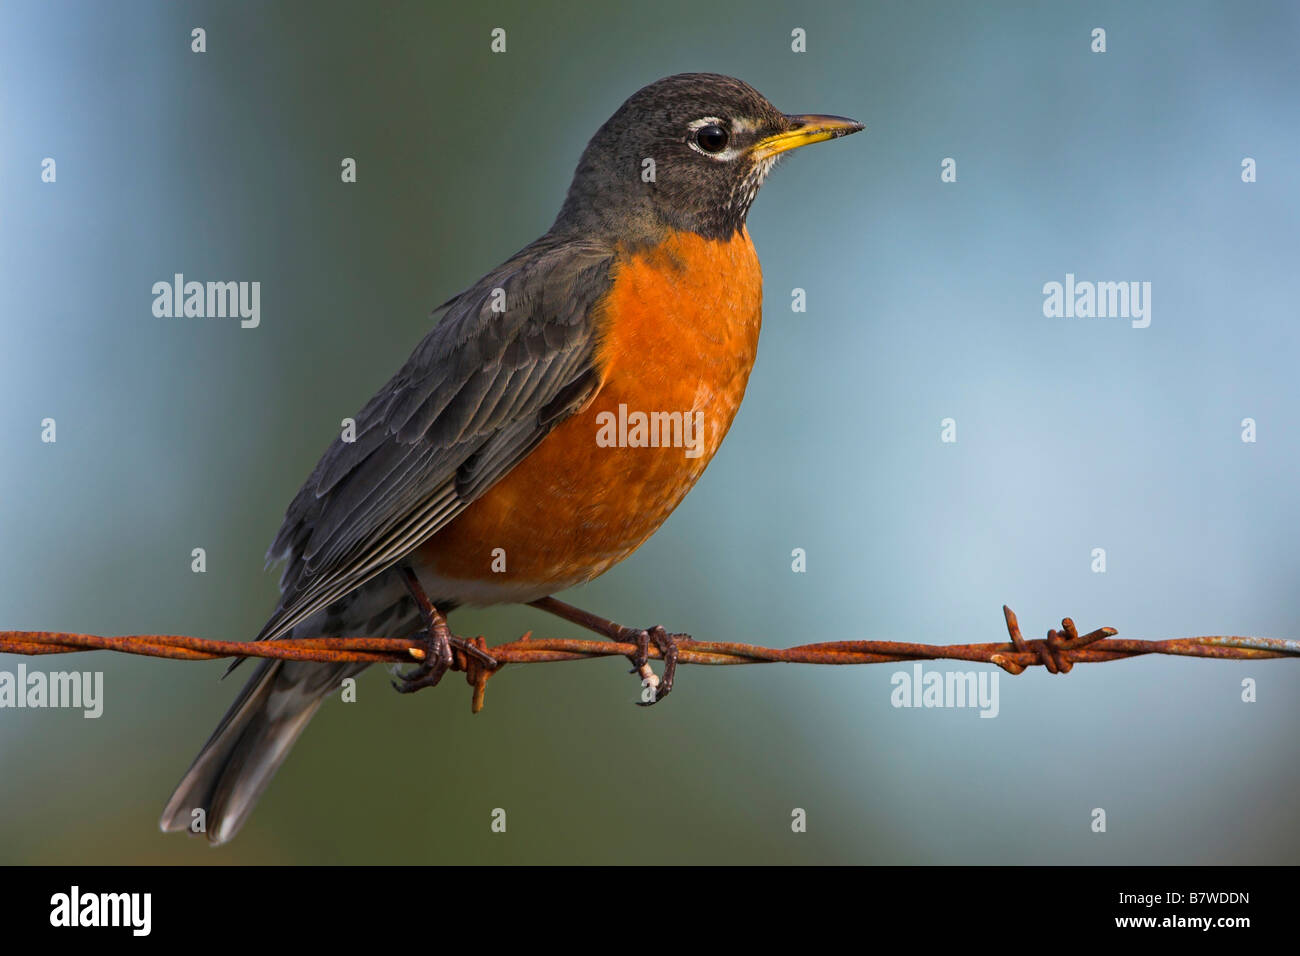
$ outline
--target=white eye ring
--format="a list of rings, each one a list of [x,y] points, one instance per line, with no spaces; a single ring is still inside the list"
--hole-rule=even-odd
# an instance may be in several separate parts
[[[697,132],[706,126],[715,125],[730,131],[728,123],[719,117],[707,116],[691,122],[688,126],[687,144],[699,154],[716,161],[730,161],[740,155],[741,151],[730,144],[720,152],[709,152],[700,147],[696,139]]]

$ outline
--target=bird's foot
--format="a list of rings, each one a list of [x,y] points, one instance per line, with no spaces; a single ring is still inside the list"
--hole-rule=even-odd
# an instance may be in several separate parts
[[[532,606],[574,623],[616,642],[636,644],[636,652],[628,657],[634,666],[633,673],[640,673],[643,689],[640,706],[651,706],[671,693],[680,651],[679,642],[692,640],[688,634],[670,634],[661,626],[644,629],[628,628],[549,596],[530,602]],[[653,644],[666,664],[662,676],[656,675],[649,666],[649,648]]]
[[[407,671],[394,673],[397,679],[391,683],[399,693],[410,693],[428,687],[436,686],[448,670],[465,671],[472,686],[478,686],[478,674],[490,676],[502,665],[486,651],[482,638],[472,641],[451,634],[444,622],[440,629],[419,631],[411,639],[417,646],[410,651],[414,657],[419,651],[419,663]]]
[[[420,662],[408,671],[398,671],[392,686],[401,693],[411,693],[427,687],[435,687],[448,670],[455,666],[454,646],[469,656],[493,669],[497,666],[495,661],[480,648],[452,634],[445,617],[429,600],[412,569],[405,566],[402,570],[403,579],[425,625],[412,639],[417,646],[410,651]]]
[[[638,706],[652,706],[667,696],[672,690],[679,653],[679,639],[689,639],[689,635],[668,633],[662,626],[657,625],[647,629],[622,628],[621,641],[637,644],[637,652],[630,659],[633,665],[632,673],[638,673],[642,679],[642,698]],[[662,676],[656,675],[649,665],[649,648],[653,643],[665,662]]]
[[[411,693],[427,687],[435,687],[451,667],[454,660],[452,650],[453,638],[443,616],[435,612],[436,616],[433,627],[419,632],[411,638],[423,654],[418,663],[408,670],[395,672],[394,688],[400,693]],[[412,648],[413,656],[416,648]]]

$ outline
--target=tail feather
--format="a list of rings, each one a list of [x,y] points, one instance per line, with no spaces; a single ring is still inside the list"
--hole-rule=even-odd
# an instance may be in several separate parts
[[[337,688],[349,671],[357,672],[365,666],[303,663],[267,659],[261,663],[176,788],[160,819],[161,830],[204,832],[212,845],[224,844],[238,832],[270,780],[328,692]]]

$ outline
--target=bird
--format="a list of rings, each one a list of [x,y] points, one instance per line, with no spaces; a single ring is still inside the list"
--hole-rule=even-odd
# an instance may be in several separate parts
[[[419,638],[429,649],[424,661],[395,681],[400,691],[434,685],[453,660],[447,614],[462,606],[531,603],[583,623],[589,619],[552,596],[591,580],[630,555],[662,525],[712,460],[740,407],[756,356],[762,312],[762,274],[746,221],[756,194],[775,164],[794,148],[858,133],[864,124],[836,115],[783,113],[746,82],[717,73],[684,73],[654,81],[629,97],[586,144],[556,219],[544,234],[435,310],[442,315],[404,364],[356,415],[353,435],[335,438],[289,505],[266,559],[283,563],[278,604],[256,639],[366,636]],[[237,832],[322,701],[369,664],[262,660],[175,789],[160,818],[161,830],[202,833],[211,844],[227,843]],[[644,667],[650,643],[662,651],[666,667],[648,704],[671,691],[676,640],[662,628],[613,627],[639,647],[633,663]]]

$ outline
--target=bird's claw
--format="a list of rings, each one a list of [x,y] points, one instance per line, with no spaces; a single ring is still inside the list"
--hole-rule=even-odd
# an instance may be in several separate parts
[[[643,691],[639,706],[652,706],[666,697],[672,691],[679,654],[678,639],[687,635],[670,634],[661,626],[657,625],[648,629],[628,629],[624,636],[626,641],[637,644],[637,652],[630,657],[634,669],[630,672],[641,675]],[[649,664],[649,648],[652,642],[664,660],[663,676],[655,675]]]
[[[453,660],[451,635],[444,622],[439,627],[437,621],[431,630],[422,630],[411,639],[424,650],[424,657],[413,667],[405,671],[396,671],[392,686],[400,693],[412,693],[424,688],[436,686],[452,665]]]

